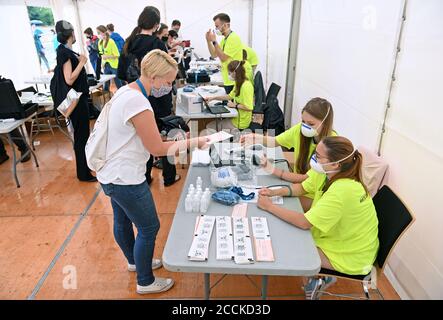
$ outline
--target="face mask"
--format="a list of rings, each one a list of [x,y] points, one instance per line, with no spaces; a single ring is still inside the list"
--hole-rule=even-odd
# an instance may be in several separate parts
[[[98,35],[98,38],[101,40],[103,40],[103,36],[102,35]]]
[[[241,63],[242,62],[238,63],[237,67],[234,69],[233,73],[229,73],[228,76],[229,80],[234,81],[235,81],[235,72],[241,64]]]
[[[304,123],[302,123],[301,126],[301,131],[302,135],[308,138],[311,138],[319,135],[318,131],[314,128]],[[328,111],[325,117],[319,125],[318,127],[319,129],[329,115],[329,113],[330,109],[328,109]]]
[[[318,162],[316,155],[312,155],[310,162],[310,167],[315,171],[322,174],[326,174],[339,172],[341,170],[334,170],[326,171],[324,168],[325,165],[329,165],[339,163],[345,160],[354,155],[354,154],[356,150],[355,148],[352,153],[346,157],[338,161],[326,163],[322,164]]]
[[[157,98],[164,96],[170,93],[172,89],[172,86],[164,85],[160,85],[162,86],[158,89],[153,86],[151,86],[151,93],[150,95]]]
[[[160,39],[164,42],[167,42],[168,41],[168,37],[166,36],[167,37],[163,37]]]
[[[214,33],[218,36],[222,36],[222,33],[217,27],[214,31]]]

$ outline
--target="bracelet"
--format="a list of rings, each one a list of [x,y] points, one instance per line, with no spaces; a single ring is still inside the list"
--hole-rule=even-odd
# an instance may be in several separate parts
[[[286,185],[286,186],[289,191],[288,197],[292,197],[292,189],[290,185]]]

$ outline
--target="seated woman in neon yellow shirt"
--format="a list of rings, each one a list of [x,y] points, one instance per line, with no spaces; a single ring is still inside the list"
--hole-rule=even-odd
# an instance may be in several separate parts
[[[247,144],[258,143],[270,147],[282,146],[289,149],[294,148],[294,172],[290,172],[275,168],[266,158],[262,159],[265,170],[283,180],[293,183],[300,183],[308,178],[308,172],[310,168],[309,161],[319,141],[324,137],[337,135],[333,128],[333,122],[334,114],[332,106],[327,100],[318,97],[310,100],[302,110],[301,116],[302,122],[295,125],[281,134],[275,137],[256,134],[248,134],[241,137],[241,142]],[[311,207],[313,196],[311,192],[300,198],[303,209],[306,211]]]
[[[236,108],[238,112],[238,116],[231,119],[223,119],[221,122],[221,129],[238,129],[242,130],[248,128],[252,120],[252,114],[254,99],[254,90],[253,86],[247,77],[244,65],[244,61],[233,60],[228,65],[229,78],[235,82],[234,88],[228,95],[212,97],[206,99],[207,102],[214,100],[229,100],[227,107]],[[207,125],[208,129],[216,130],[216,122],[214,121]]]
[[[289,187],[275,190],[263,189],[259,191],[258,207],[302,229],[311,230],[312,235],[319,252],[322,268],[334,270],[351,275],[365,275],[370,272],[376,257],[379,245],[378,236],[378,221],[375,208],[371,197],[362,180],[362,156],[347,138],[335,136],[322,139],[311,159],[311,171],[307,180]],[[277,195],[284,196],[301,196],[307,193],[314,193],[314,200],[312,206],[305,214],[283,208],[272,203],[269,197]],[[304,289],[312,294],[317,290],[318,279],[312,279]],[[329,279],[329,283],[333,283],[335,279]]]

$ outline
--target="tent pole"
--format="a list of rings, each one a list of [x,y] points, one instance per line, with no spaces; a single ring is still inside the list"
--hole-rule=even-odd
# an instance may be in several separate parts
[[[299,37],[300,28],[301,10],[301,4],[302,0],[293,0],[292,10],[291,25],[288,53],[288,58],[285,91],[284,116],[285,116],[285,128],[287,129],[291,126],[292,120],[292,115],[294,95],[296,68],[297,57]]]
[[[80,48],[81,52],[83,55],[87,55],[85,50],[86,46],[85,40],[83,36],[83,30],[84,30],[81,22],[81,18],[79,12],[78,0],[72,0],[74,5],[76,18],[79,31],[78,29],[77,32],[77,39],[80,39],[81,44]]]
[[[379,138],[377,154],[380,156],[381,155],[381,151],[384,135],[386,131],[386,121],[388,117],[389,111],[391,107],[391,99],[392,93],[396,79],[396,73],[399,56],[401,49],[401,44],[404,27],[406,19],[406,16],[408,0],[404,0],[401,20],[400,25],[400,29],[398,35],[395,54],[394,61],[389,88],[387,102],[385,108],[383,121]]]
[[[248,46],[252,48],[253,34],[253,20],[254,14],[253,16],[254,4],[254,0],[250,0],[249,3],[249,21],[248,40]]]

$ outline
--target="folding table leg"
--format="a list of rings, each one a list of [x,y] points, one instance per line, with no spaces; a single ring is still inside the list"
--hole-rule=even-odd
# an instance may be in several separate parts
[[[265,300],[267,299],[268,280],[268,276],[267,275],[263,275],[262,278],[262,299]]]
[[[205,273],[204,276],[204,284],[205,288],[204,297],[205,300],[209,300],[210,296],[210,275],[209,273]]]
[[[20,132],[24,138],[23,139],[24,142],[28,148],[28,152],[30,152],[34,159],[34,160],[36,167],[39,167],[39,164],[36,156],[35,153],[28,142],[26,130],[23,129],[23,127],[20,127],[18,128]]]
[[[11,147],[13,155],[12,167],[13,173],[16,183],[17,188],[20,188],[20,184],[17,176],[17,172],[16,168],[17,162],[16,152],[14,144],[12,137],[10,133],[7,134],[8,141]]]

